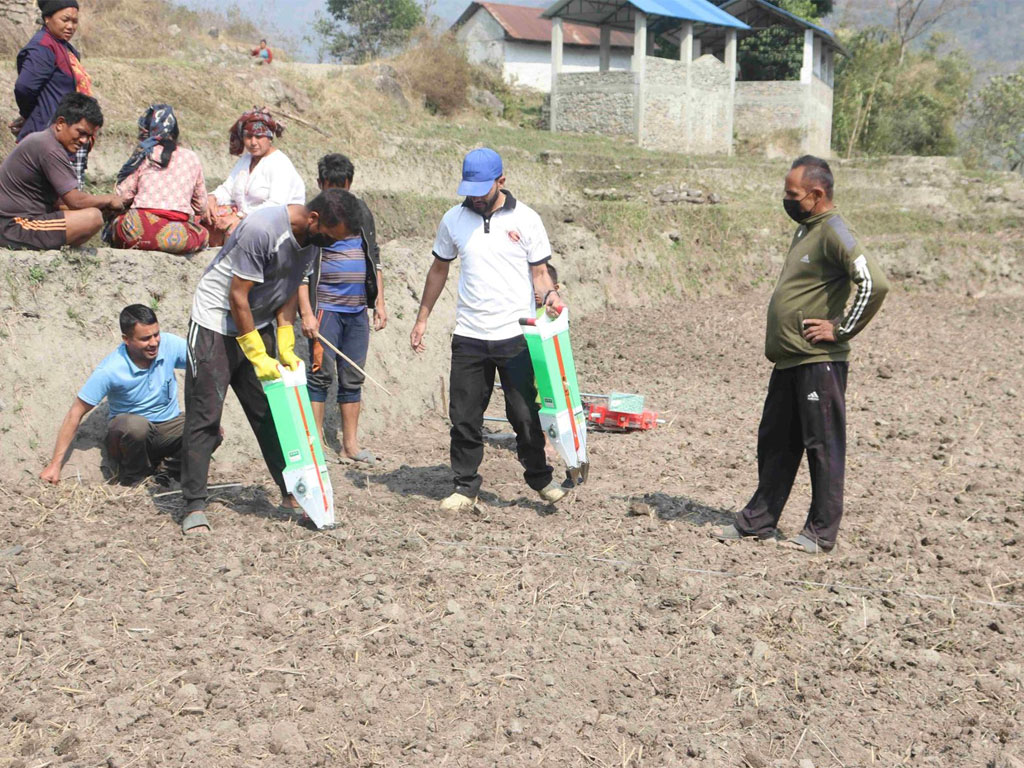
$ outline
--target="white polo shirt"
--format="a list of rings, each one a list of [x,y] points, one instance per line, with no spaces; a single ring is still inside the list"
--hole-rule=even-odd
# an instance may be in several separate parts
[[[518,201],[506,190],[504,205],[488,217],[482,216],[465,202],[450,209],[442,218],[433,249],[434,256],[445,261],[461,258],[455,334],[471,338],[494,341],[512,338],[523,334],[518,320],[536,316],[534,295],[530,266],[546,263],[551,257],[551,246],[541,218],[533,209]]]

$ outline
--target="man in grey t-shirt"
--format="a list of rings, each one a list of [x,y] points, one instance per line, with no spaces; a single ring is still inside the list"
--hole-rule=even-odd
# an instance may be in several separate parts
[[[182,523],[182,532],[210,527],[204,513],[208,497],[207,483],[210,459],[219,437],[221,415],[228,386],[234,390],[255,434],[268,469],[282,492],[282,507],[297,508],[297,502],[287,493],[282,474],[285,464],[268,403],[260,381],[280,378],[278,363],[293,369],[300,363],[294,352],[294,320],[296,315],[298,287],[307,275],[320,248],[351,236],[360,229],[358,199],[343,190],[326,190],[307,204],[265,208],[246,217],[208,267],[198,285],[193,302],[188,338],[188,361],[185,390],[186,413],[183,452],[182,488],[187,514]]]

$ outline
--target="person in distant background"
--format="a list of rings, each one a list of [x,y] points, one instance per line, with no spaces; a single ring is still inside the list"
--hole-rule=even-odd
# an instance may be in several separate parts
[[[104,400],[108,401],[110,418],[106,440],[109,461],[119,481],[126,485],[136,484],[155,472],[164,460],[172,473],[179,470],[184,424],[178,401],[175,370],[184,369],[187,361],[187,344],[183,338],[170,334],[162,334],[156,315],[148,306],[136,304],[123,308],[119,320],[123,342],[101,362],[78,393],[60,428],[51,461],[39,476],[51,484],[60,483],[61,471],[83,417]]]
[[[18,144],[0,165],[0,246],[41,250],[57,249],[65,245],[81,246],[102,228],[103,221],[102,211],[124,211],[127,201],[116,195],[90,195],[80,190],[69,158],[74,150],[89,143],[103,124],[103,114],[95,99],[73,91],[66,95],[57,108],[54,124],[30,135]]]
[[[81,56],[70,42],[77,30],[79,22],[79,7],[76,0],[37,0],[43,19],[43,26],[17,55],[18,76],[14,88],[15,96],[20,115],[8,126],[19,142],[32,133],[42,131],[53,123],[57,107],[66,95],[77,92],[89,96],[93,95],[91,80],[80,62]],[[93,136],[88,142],[76,149],[72,163],[80,189],[83,185],[88,156],[95,141]]]
[[[256,65],[269,64],[273,62],[273,53],[268,47],[266,39],[261,39],[259,47],[251,51],[251,56],[256,57]]]
[[[273,146],[273,140],[284,133],[284,125],[274,119],[267,109],[254,107],[239,118],[229,132],[229,154],[240,156],[227,178],[209,197],[209,206],[213,219],[209,243],[213,247],[220,246],[246,216],[253,212],[264,208],[290,204],[303,205],[307,201],[304,183],[289,158],[282,152]]]
[[[160,251],[176,254],[189,254],[205,248],[209,238],[209,232],[199,221],[209,221],[207,191],[201,162],[194,152],[178,145],[179,127],[172,107],[165,104],[154,104],[139,119],[139,145],[118,173],[117,194],[132,201],[132,209],[112,220],[109,232],[109,241],[114,247]]]

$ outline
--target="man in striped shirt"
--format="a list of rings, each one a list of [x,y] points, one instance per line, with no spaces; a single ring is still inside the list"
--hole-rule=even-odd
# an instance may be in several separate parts
[[[845,466],[845,398],[850,340],[862,331],[881,306],[889,284],[874,258],[864,252],[833,204],[833,177],[827,161],[811,156],[797,158],[786,178],[783,207],[798,226],[768,307],[765,354],[774,364],[758,434],[758,487],[751,501],[736,515],[735,522],[713,534],[720,540],[779,538],[777,526],[803,456],[807,452],[813,499],[802,532],[784,544],[811,554],[830,551],[835,545],[842,513]],[[852,287],[857,287],[853,302],[847,306]]]
[[[363,374],[337,356],[318,336],[322,336],[361,368],[365,368],[368,352],[370,327],[368,308],[374,308],[373,329],[378,332],[386,327],[387,319],[374,217],[364,202],[358,199],[360,219],[358,234],[323,249],[315,263],[308,283],[300,286],[298,299],[303,333],[310,341],[310,372],[307,381],[312,410],[322,439],[328,391],[333,381],[332,369],[337,369],[337,398],[342,424],[342,454],[345,459],[373,466],[378,461],[371,451],[359,448],[358,432]],[[322,190],[334,188],[349,190],[354,176],[354,165],[345,155],[329,153],[318,161],[318,183]]]

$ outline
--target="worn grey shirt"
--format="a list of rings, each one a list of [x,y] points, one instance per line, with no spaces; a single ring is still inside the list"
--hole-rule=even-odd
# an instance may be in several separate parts
[[[293,235],[286,205],[257,210],[245,217],[204,272],[196,290],[191,312],[191,319],[200,326],[228,336],[237,336],[238,332],[230,312],[229,292],[233,275],[257,283],[248,296],[256,329],[261,328],[273,322],[277,311],[297,290],[299,286],[310,273],[319,249],[315,246],[301,247]]]

